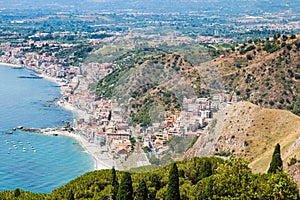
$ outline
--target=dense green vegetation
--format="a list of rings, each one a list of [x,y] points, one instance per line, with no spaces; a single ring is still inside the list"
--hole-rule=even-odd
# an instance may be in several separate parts
[[[135,197],[136,200],[147,200],[149,195],[148,192],[148,190],[145,180],[141,179],[138,185],[137,191]]]
[[[223,79],[228,90],[233,91],[241,98],[263,107],[288,110],[300,116],[300,98],[299,94],[300,88],[299,82],[300,76],[299,54],[300,42],[295,35],[288,36],[278,33],[273,35],[272,39],[267,38],[264,40],[258,39],[239,45],[237,49],[233,49],[233,52],[226,58],[230,58],[229,62],[224,59],[224,63],[219,64],[221,70],[223,70]]]
[[[122,176],[120,184],[118,188],[117,198],[115,199],[120,200],[132,200],[133,198],[133,194],[132,181],[131,176],[129,172],[124,172]]]
[[[164,53],[158,49],[151,48],[147,48],[145,49],[140,49],[132,51],[126,51],[128,52],[122,54],[121,56],[114,58],[113,62],[117,66],[113,73],[110,74],[106,76],[97,83],[97,87],[95,88],[95,92],[97,96],[104,96],[108,98],[112,97],[114,93],[114,87],[112,87],[112,86],[117,84],[128,71],[138,65],[140,65],[146,61],[149,60],[155,56]]]
[[[176,163],[174,163],[171,165],[171,169],[169,171],[169,176],[167,189],[166,200],[180,200],[179,182],[179,178],[178,169]]]
[[[112,177],[111,184],[113,188],[112,187],[111,198],[112,200],[116,200],[118,191],[119,183],[118,184],[118,179],[117,177],[115,168],[113,166],[112,171]]]
[[[51,194],[36,194],[29,192],[25,192],[19,189],[12,191],[5,191],[0,193],[0,199],[6,200],[21,199],[95,199],[114,199],[116,185],[118,188],[118,193],[116,199],[215,199],[299,199],[299,193],[297,186],[287,174],[281,171],[277,171],[277,173],[259,174],[253,174],[245,161],[241,159],[232,159],[225,161],[219,158],[214,157],[206,158],[195,158],[188,161],[182,161],[173,163],[155,171],[136,173],[121,172],[112,170],[103,170],[90,172],[53,191]],[[115,180],[120,180],[117,184]]]
[[[165,111],[170,111],[174,113],[180,110],[184,97],[207,97],[209,93],[199,71],[189,62],[185,59],[186,55],[184,56],[174,53],[168,52],[172,47],[168,46],[164,46],[164,50],[152,47],[142,46],[134,50],[129,51],[114,60],[113,63],[115,68],[113,72],[104,77],[95,84],[91,86],[91,90],[98,96],[102,96],[113,99],[121,105],[127,105],[126,109],[130,111],[126,116],[130,116],[130,121],[134,124],[140,124],[143,128],[153,123],[151,116],[151,110],[157,110],[157,108],[153,109],[153,106],[159,106],[162,110],[161,114]],[[211,57],[205,54],[209,58],[205,57],[201,62],[205,61]],[[194,62],[200,62],[200,59]]]

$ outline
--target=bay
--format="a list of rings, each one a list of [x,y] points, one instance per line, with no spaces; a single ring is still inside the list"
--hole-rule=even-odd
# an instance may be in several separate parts
[[[63,126],[66,121],[72,121],[73,117],[72,113],[52,103],[60,97],[60,89],[55,83],[42,79],[23,78],[32,76],[34,72],[23,69],[17,69],[8,67],[0,66],[0,191],[18,188],[40,193],[49,193],[54,189],[87,172],[93,170],[93,160],[75,140],[71,138],[59,136],[49,136],[25,132],[17,131],[12,135],[5,134],[6,131],[11,131],[12,128],[20,125],[29,128],[45,128],[50,127]]]

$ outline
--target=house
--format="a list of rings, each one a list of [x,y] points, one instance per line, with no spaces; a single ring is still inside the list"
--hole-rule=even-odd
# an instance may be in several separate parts
[[[114,140],[130,140],[131,136],[129,133],[125,132],[121,133],[123,132],[114,133],[108,132],[106,134],[106,141],[111,142]]]

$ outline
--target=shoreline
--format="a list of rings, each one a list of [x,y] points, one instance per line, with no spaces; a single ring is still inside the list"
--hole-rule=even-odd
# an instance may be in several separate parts
[[[109,169],[111,169],[114,165],[114,163],[107,163],[108,161],[105,162],[104,160],[99,158],[97,154],[101,152],[97,152],[98,148],[94,143],[91,143],[87,141],[81,136],[78,134],[70,133],[67,131],[61,131],[55,130],[57,131],[53,131],[48,134],[46,132],[42,132],[42,134],[51,135],[55,134],[66,137],[70,137],[76,140],[81,145],[83,149],[87,151],[94,161],[94,170]],[[75,107],[70,103],[63,101],[61,102],[60,98],[57,102],[56,100],[56,105],[57,105],[73,113],[74,116],[73,119],[80,116],[85,118],[86,113],[83,111]],[[46,80],[53,82],[59,86],[60,86],[60,90],[61,94],[63,94],[65,87],[63,83],[56,80],[58,79],[51,77],[44,74],[38,74],[38,76]],[[111,160],[108,157],[107,160]]]
[[[49,136],[55,136],[53,135],[67,137],[72,138],[77,141],[84,150],[91,156],[94,161],[94,170],[109,169],[113,168],[111,166],[112,163],[105,162],[105,161],[100,159],[97,155],[96,152],[97,154],[98,149],[96,145],[87,141],[81,136],[77,134],[71,132],[60,130],[56,130],[46,131],[46,129],[41,129],[39,134],[41,134]],[[109,160],[111,159],[106,159]]]
[[[94,170],[109,169],[111,169],[114,165],[114,161],[110,158],[107,156],[103,155],[102,154],[103,158],[100,158],[100,149],[96,144],[88,142],[87,140],[78,134],[74,133],[71,133],[67,131],[60,130],[50,131],[46,131],[46,129],[40,129],[41,131],[42,132],[38,134],[50,135],[49,136],[57,135],[61,136],[68,137],[75,139],[87,153],[91,156],[94,161]],[[73,113],[74,116],[73,119],[80,116],[85,117],[86,113],[83,111],[75,107],[70,103],[63,101],[62,102],[60,98],[55,104]],[[56,79],[45,74],[40,73],[36,75],[42,78],[45,80],[53,82],[59,86],[60,88],[60,92],[62,95],[65,89],[64,83],[61,82]],[[27,68],[20,65],[13,64],[0,62],[0,66],[16,68],[21,68],[25,69]]]
[[[6,67],[19,68],[24,68],[20,65],[8,63],[0,62],[0,66]]]

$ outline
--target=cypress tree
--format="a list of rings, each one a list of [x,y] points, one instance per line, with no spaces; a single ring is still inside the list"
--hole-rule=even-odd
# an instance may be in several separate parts
[[[118,189],[117,198],[115,199],[120,200],[132,200],[133,198],[133,194],[132,181],[130,173],[126,172],[124,172],[123,176],[122,176],[120,184]]]
[[[73,191],[71,190],[73,189],[71,189],[68,194],[68,195],[67,199],[70,200],[75,200]]]
[[[149,190],[149,199],[155,199],[155,197],[157,192],[161,187],[160,177],[156,174],[151,174],[150,179],[149,177],[150,181],[150,187],[152,187],[155,189],[153,190]]]
[[[16,188],[14,192],[14,196],[17,197],[18,197],[22,194],[21,193],[19,188]]]
[[[268,173],[276,173],[276,171],[282,171],[283,164],[280,153],[280,146],[278,143],[275,147],[272,157],[272,158],[269,169],[268,168]]]
[[[139,183],[137,190],[137,192],[135,198],[137,200],[147,200],[148,198],[148,191],[147,187],[146,182],[142,179]]]
[[[167,189],[166,200],[180,200],[179,182],[178,168],[177,167],[176,163],[173,163],[169,172],[169,177]]]
[[[112,200],[116,200],[116,198],[118,190],[118,181],[115,168],[113,166],[112,171],[112,180],[111,184],[113,187],[112,194],[111,198],[112,196]]]

